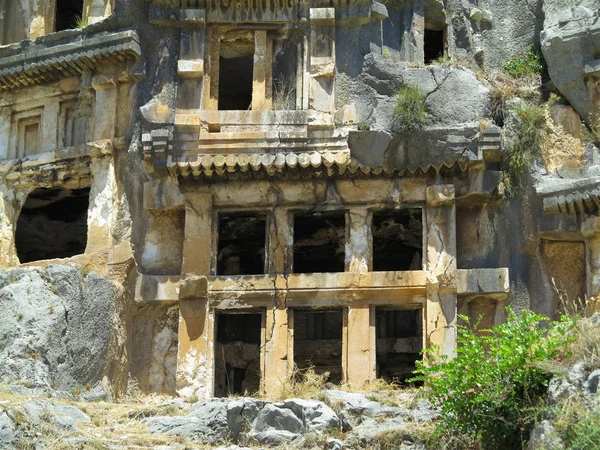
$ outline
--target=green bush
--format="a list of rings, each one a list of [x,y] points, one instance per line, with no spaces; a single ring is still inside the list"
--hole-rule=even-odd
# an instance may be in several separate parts
[[[399,121],[400,128],[407,131],[411,131],[419,129],[425,124],[426,120],[430,117],[427,111],[426,96],[418,86],[409,84],[402,84],[397,92],[395,104],[393,112],[393,118]]]
[[[541,52],[535,50],[530,45],[526,50],[504,62],[501,65],[502,70],[509,75],[515,78],[523,78],[534,77],[542,74],[546,69],[545,61]]]
[[[546,113],[549,104],[539,105],[533,102],[526,101],[522,101],[515,107],[514,111],[518,120],[517,134],[511,147],[507,148],[503,156],[507,171],[504,181],[509,194],[514,195],[520,190],[522,176],[529,167],[535,155],[539,150],[543,139],[545,135]]]
[[[526,311],[518,317],[510,309],[507,322],[492,329],[474,332],[472,326],[459,326],[457,356],[453,359],[436,359],[436,349],[425,351],[424,362],[418,363],[417,380],[425,381],[429,388],[428,395],[442,412],[437,431],[441,435],[456,433],[484,449],[518,449],[527,437],[534,422],[533,408],[537,406],[547,388],[549,374],[541,366],[544,361],[565,358],[567,351],[567,346],[573,339],[571,331],[575,324],[575,319],[564,318],[548,325],[548,318]]]

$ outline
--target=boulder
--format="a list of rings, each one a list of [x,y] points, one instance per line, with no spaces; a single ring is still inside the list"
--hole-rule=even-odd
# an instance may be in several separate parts
[[[396,417],[385,420],[380,420],[372,418],[366,418],[358,425],[352,429],[349,437],[350,441],[355,441],[361,445],[369,445],[379,434],[399,429],[406,426],[406,422],[400,417]]]
[[[299,436],[304,430],[303,422],[296,416],[292,410],[282,407],[282,404],[267,404],[260,412],[252,424],[250,437],[254,439],[261,444],[270,445],[278,445],[284,442],[293,440]]]
[[[4,411],[0,415],[0,448],[10,448],[12,444],[17,438],[17,431],[15,423],[11,419]]]
[[[90,422],[90,418],[80,410],[72,406],[65,405],[44,401],[30,401],[23,403],[23,408],[29,416],[31,422],[37,424],[46,421],[57,427],[73,431],[78,429],[77,424],[81,422]]]
[[[600,382],[600,370],[594,370],[589,376],[585,382],[583,386],[584,391],[586,394],[593,395],[598,392],[598,386]]]
[[[323,402],[314,400],[292,399],[284,401],[284,407],[290,409],[296,416],[302,420],[307,430],[312,431],[323,431],[327,429],[339,429],[341,424],[340,420],[333,410]]]
[[[526,448],[528,450],[557,450],[564,449],[565,447],[557,432],[549,420],[544,420],[537,424],[536,424],[531,432],[529,441]]]
[[[227,407],[230,400],[218,398],[196,403],[192,408],[189,416],[161,417],[163,416],[148,418],[141,421],[147,425],[150,432],[181,436],[204,443],[213,445],[218,444],[226,440],[229,434],[227,415]]]
[[[250,424],[255,420],[260,411],[264,406],[264,402],[250,398],[239,398],[229,402],[227,406],[227,422],[230,434],[235,439],[237,439],[242,431],[249,428]]]

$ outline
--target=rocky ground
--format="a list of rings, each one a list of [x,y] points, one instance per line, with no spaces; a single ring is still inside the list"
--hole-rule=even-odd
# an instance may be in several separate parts
[[[110,403],[103,400],[94,401],[94,392],[65,392],[29,388],[21,385],[4,385],[0,391],[0,448],[33,449],[188,449],[218,448],[227,449],[252,448],[304,448],[311,449],[380,448],[418,449],[423,447],[415,443],[414,437],[430,428],[432,419],[437,415],[435,409],[415,391],[391,390],[359,393],[330,389],[319,392],[316,399],[289,399],[277,402],[253,398],[220,398],[187,403],[180,399],[169,399],[165,397],[146,397],[123,403]]]

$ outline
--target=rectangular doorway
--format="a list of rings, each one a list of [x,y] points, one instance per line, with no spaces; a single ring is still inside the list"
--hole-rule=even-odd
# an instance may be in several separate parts
[[[339,309],[315,310],[294,309],[294,362],[297,368],[301,371],[312,367],[316,373],[321,374],[327,372],[329,373],[328,381],[339,384],[342,380],[342,345],[343,311],[340,307]]]
[[[260,351],[263,317],[262,313],[254,311],[252,313],[238,312],[217,312],[215,320],[216,339],[214,347],[215,353],[215,397],[225,397],[231,395],[251,395],[259,391],[261,378],[260,361]]]
[[[423,345],[422,309],[394,309],[386,307],[377,307],[376,312],[376,350],[377,376],[386,380],[402,383],[412,376],[416,366],[416,361],[420,359]]]

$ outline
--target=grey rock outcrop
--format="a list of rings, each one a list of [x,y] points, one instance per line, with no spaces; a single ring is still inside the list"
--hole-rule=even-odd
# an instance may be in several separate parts
[[[24,409],[28,415],[31,422],[37,424],[42,421],[46,421],[60,428],[73,431],[78,429],[77,424],[81,422],[90,422],[90,418],[80,410],[72,406],[57,404],[52,402],[40,401],[32,401],[23,403]]]
[[[8,415],[4,411],[0,415],[0,448],[9,448],[13,443],[17,437],[17,432],[15,424]]]
[[[57,389],[67,390],[88,384],[94,385],[101,380],[109,363],[115,319],[115,300],[116,294],[114,284],[95,274],[86,275],[76,268],[50,264],[46,269],[22,269],[0,272],[0,307],[3,312],[3,319],[0,324],[0,381],[7,383],[24,380],[34,387],[47,388],[51,386]]]
[[[258,415],[252,425],[250,436],[261,444],[276,445],[293,440],[299,436],[304,430],[304,425],[292,410],[278,407],[274,404],[267,404]]]
[[[535,426],[531,433],[529,441],[527,445],[527,450],[534,450],[538,449],[551,450],[560,450],[565,448],[564,444],[553,426],[551,421],[547,420],[543,420]]]
[[[546,22],[545,27],[541,34],[541,47],[548,66],[548,71],[553,82],[559,90],[568,100],[584,120],[588,121],[595,105],[599,99],[599,95],[595,86],[600,75],[600,62],[597,57],[600,46],[600,10],[596,7],[591,9],[581,5],[570,9],[565,5],[561,8],[557,7],[554,1],[547,8],[551,16]]]
[[[489,116],[489,91],[468,68],[433,66],[422,68],[407,68],[402,64],[394,63],[373,54],[369,54],[364,57],[363,71],[357,80],[347,87],[356,106],[359,119],[371,123],[372,129],[383,130],[393,129],[402,126],[393,119],[395,99],[394,95],[402,83],[418,85],[425,95],[430,116],[427,126],[438,127],[477,122],[483,118]]]
[[[323,402],[314,400],[294,399],[284,401],[283,406],[293,411],[296,416],[302,420],[307,430],[312,431],[323,431],[329,429],[339,429],[340,425],[340,420],[332,409]]]

